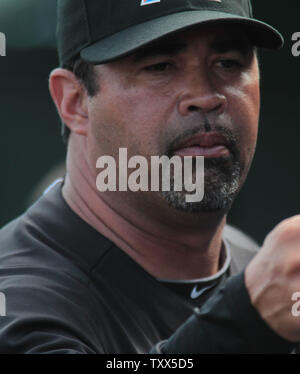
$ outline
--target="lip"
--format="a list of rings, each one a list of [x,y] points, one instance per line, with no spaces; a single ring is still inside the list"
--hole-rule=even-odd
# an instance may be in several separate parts
[[[177,150],[183,148],[187,148],[192,146],[207,147],[211,147],[220,145],[228,147],[228,142],[225,136],[219,133],[213,132],[209,132],[211,133],[203,133],[192,137],[181,143],[177,146],[176,145],[175,150]]]
[[[174,148],[174,154],[181,156],[190,156],[194,157],[199,156],[203,156],[209,158],[228,157],[230,153],[228,146],[229,145],[226,137],[219,133],[203,133],[192,137],[181,143]]]
[[[199,156],[203,156],[209,158],[228,157],[230,154],[229,148],[229,144],[225,136],[219,133],[215,132],[208,133],[204,133],[196,135],[186,140],[175,147],[174,150],[175,155],[182,156],[190,156],[194,157]]]
[[[193,157],[202,156],[206,158],[213,158],[228,157],[230,153],[227,147],[218,145],[219,146],[205,147],[193,146],[180,149],[174,152],[174,154],[183,157],[189,156]]]

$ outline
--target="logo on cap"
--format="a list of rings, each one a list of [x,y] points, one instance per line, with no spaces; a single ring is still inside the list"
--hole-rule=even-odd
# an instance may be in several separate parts
[[[162,1],[160,0],[142,0],[141,2],[141,6],[148,5],[156,3],[160,3]]]
[[[141,2],[141,6],[148,5],[156,3],[160,3],[162,1],[160,0],[142,0]],[[208,0],[211,1],[217,2],[221,3],[223,1],[221,0]]]

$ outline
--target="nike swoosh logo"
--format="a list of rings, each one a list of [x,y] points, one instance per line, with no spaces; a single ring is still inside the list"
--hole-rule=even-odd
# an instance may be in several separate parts
[[[198,292],[198,285],[195,286],[192,291],[190,296],[192,300],[197,298],[204,293],[215,286],[217,283],[217,282],[212,284],[211,285],[204,288],[201,288]]]

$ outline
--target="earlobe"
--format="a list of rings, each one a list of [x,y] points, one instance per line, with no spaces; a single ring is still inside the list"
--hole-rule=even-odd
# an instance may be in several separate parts
[[[50,76],[49,87],[52,98],[63,121],[69,128],[71,131],[81,135],[87,135],[87,127],[88,117],[86,105],[86,96],[87,96],[83,87],[79,82],[73,73],[65,69],[58,68],[53,71]]]

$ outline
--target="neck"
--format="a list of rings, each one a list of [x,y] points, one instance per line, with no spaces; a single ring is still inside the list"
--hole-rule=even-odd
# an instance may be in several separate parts
[[[131,201],[131,197],[118,192],[102,193],[97,192],[95,175],[90,168],[86,159],[74,140],[69,146],[67,161],[67,168],[68,172],[63,189],[64,198],[73,211],[91,226],[114,243],[153,276],[160,279],[192,279],[210,276],[216,273],[219,269],[220,258],[222,245],[222,233],[226,220],[224,215],[208,213],[196,216],[192,214],[178,212],[171,208],[164,206],[162,208],[154,204],[141,206],[141,199],[137,205]]]

